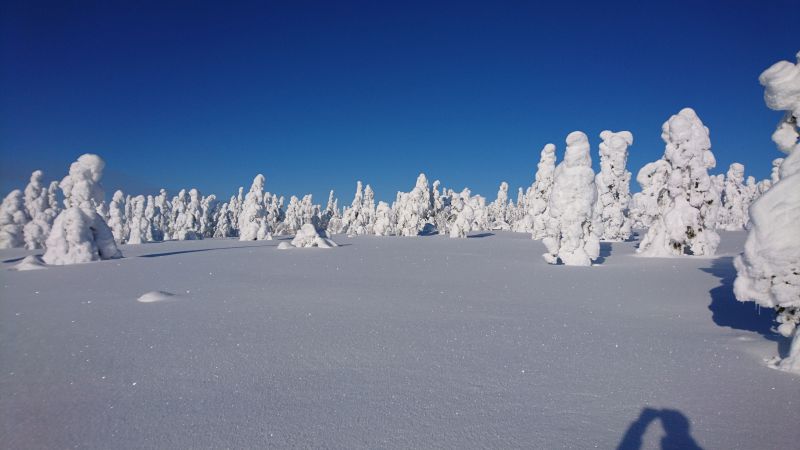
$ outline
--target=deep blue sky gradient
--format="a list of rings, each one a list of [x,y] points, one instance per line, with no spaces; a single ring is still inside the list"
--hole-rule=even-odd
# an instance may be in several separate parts
[[[0,189],[22,188],[31,170],[42,168],[47,179],[60,179],[79,153],[94,152],[105,158],[107,199],[114,189],[142,193],[191,187],[226,198],[260,172],[267,176],[267,189],[281,194],[313,193],[317,202],[324,202],[329,188],[336,189],[341,204],[350,202],[357,178],[373,185],[379,198],[390,202],[398,189],[410,190],[420,170],[458,191],[465,186],[493,200],[500,180],[508,180],[515,198],[517,186],[530,186],[541,146],[555,142],[560,160],[568,132],[583,129],[590,137],[595,161],[600,131],[628,129],[635,135],[628,167],[633,172],[663,154],[660,125],[683,106],[693,106],[710,130],[719,173],[736,160],[759,179],[768,176],[771,159],[780,156],[769,138],[780,115],[764,107],[758,73],[780,59],[792,60],[800,45],[800,8],[795,0],[762,2],[554,2],[546,7],[532,2],[303,2],[70,2],[4,1],[0,15]]]

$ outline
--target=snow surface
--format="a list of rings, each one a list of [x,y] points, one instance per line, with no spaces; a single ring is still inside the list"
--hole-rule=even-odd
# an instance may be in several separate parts
[[[422,448],[611,448],[641,439],[645,448],[657,447],[664,432],[681,448],[796,448],[800,408],[800,376],[768,368],[764,360],[786,349],[787,340],[771,332],[772,311],[734,300],[732,257],[742,250],[745,232],[723,232],[716,257],[655,259],[634,257],[636,242],[602,243],[600,266],[585,268],[547,265],[540,257],[545,247],[525,234],[481,232],[465,239],[334,236],[341,246],[335,251],[275,252],[278,242],[213,239],[120,246],[125,258],[25,272],[9,270],[23,258],[38,251],[8,249],[0,251],[0,433],[4,448]],[[175,292],[183,301],[141,303],[136,299],[148,291]]]

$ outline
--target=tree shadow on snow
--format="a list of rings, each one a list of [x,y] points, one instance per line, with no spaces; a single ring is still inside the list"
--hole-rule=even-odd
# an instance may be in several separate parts
[[[790,340],[782,337],[772,329],[774,325],[774,312],[770,309],[765,309],[752,302],[741,302],[736,299],[733,292],[733,286],[736,276],[736,272],[733,262],[733,257],[723,257],[713,260],[710,268],[699,269],[719,278],[721,285],[710,290],[711,302],[708,307],[712,314],[712,320],[719,326],[759,333],[768,340],[778,342],[778,353],[783,356],[788,354]]]
[[[701,450],[701,448],[692,437],[690,433],[691,423],[689,419],[678,410],[666,409],[661,410],[645,407],[635,421],[631,423],[617,448],[619,450],[638,450],[642,448],[644,435],[649,425],[657,419],[661,421],[662,427],[665,433],[660,442],[662,449],[672,449]]]
[[[593,261],[593,264],[602,264],[606,259],[606,258],[610,256],[612,252],[612,246],[611,242],[601,242],[600,244],[599,257]]]
[[[25,256],[23,256],[21,257],[9,259],[2,261],[2,263],[13,263],[18,262],[25,258]],[[41,256],[40,254],[39,256]]]
[[[474,234],[467,236],[467,238],[482,238],[496,235],[494,233],[486,232],[482,233]]]
[[[209,248],[201,249],[185,250],[166,252],[141,255],[138,257],[151,258],[176,255],[181,254],[193,253],[200,252],[215,251],[235,249],[248,248],[271,247],[275,247],[275,245],[261,245],[239,246],[225,247]]]

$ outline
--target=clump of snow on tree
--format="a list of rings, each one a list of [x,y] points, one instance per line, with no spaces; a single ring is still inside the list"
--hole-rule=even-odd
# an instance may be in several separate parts
[[[727,230],[740,230],[744,229],[749,220],[748,209],[750,201],[750,194],[748,188],[745,186],[744,167],[741,163],[734,163],[730,165],[725,177],[722,204],[719,216],[719,228]]]
[[[242,241],[271,239],[270,230],[267,229],[266,216],[266,211],[264,205],[264,191],[265,178],[262,174],[258,174],[254,179],[250,188],[244,199],[241,212],[238,216],[239,240]]]
[[[68,175],[60,182],[66,208],[56,218],[45,244],[47,249],[42,258],[47,264],[56,265],[82,263],[102,259],[121,258],[121,253],[117,247],[111,230],[101,216],[97,213],[96,208],[103,200],[104,195],[100,181],[105,164],[99,156],[92,154],[84,154],[71,164]]]
[[[564,159],[557,167],[554,174],[554,182],[547,209],[548,213],[546,235],[543,242],[549,251],[542,256],[549,264],[556,264],[559,260],[566,265],[591,266],[591,261],[599,257],[599,240],[593,225],[593,209],[597,194],[595,183],[595,175],[591,166],[590,148],[588,138],[583,132],[576,131],[569,134],[566,139],[567,146]]]
[[[312,224],[308,223],[301,226],[292,240],[290,246],[284,245],[289,243],[283,242],[277,247],[280,249],[293,248],[309,248],[313,247],[328,248],[338,247],[338,244],[326,237],[320,235],[316,228]]]
[[[597,175],[595,179],[598,195],[594,213],[602,226],[601,240],[610,241],[623,241],[629,239],[631,232],[631,222],[627,215],[628,208],[630,201],[630,183],[631,173],[626,168],[628,153],[628,148],[633,142],[633,136],[629,131],[613,132],[606,130],[599,135],[603,141],[599,146],[601,171]]]
[[[555,154],[556,148],[554,144],[549,143],[544,146],[541,152],[534,183],[532,189],[528,203],[528,215],[533,222],[532,239],[543,239],[546,235],[546,227],[548,215],[547,210],[554,181],[556,155]]]
[[[688,250],[694,255],[713,255],[719,242],[719,236],[715,230],[719,205],[719,195],[707,171],[715,166],[716,162],[711,150],[709,131],[692,108],[685,108],[662,125],[662,138],[666,145],[663,159],[669,164],[669,175],[666,186],[661,187],[653,196],[657,201],[654,219],[636,252],[643,256],[658,257],[682,255]]]
[[[779,333],[792,339],[789,355],[782,360],[776,361],[776,367],[800,374],[800,334],[797,327],[800,322],[800,130],[797,125],[800,120],[800,53],[798,53],[798,64],[782,61],[776,63],[761,74],[759,81],[765,88],[765,101],[769,109],[786,111],[772,137],[779,150],[787,155],[779,166],[779,171],[771,188],[755,201],[750,208],[751,228],[745,244],[744,253],[736,258],[734,263],[738,273],[733,287],[736,298],[741,301],[754,301],[762,306],[776,309]]]
[[[21,191],[17,189],[8,194],[4,199],[0,208],[0,248],[9,248],[22,247],[24,244],[24,226],[28,222],[29,218],[25,209],[24,204],[23,195]]]

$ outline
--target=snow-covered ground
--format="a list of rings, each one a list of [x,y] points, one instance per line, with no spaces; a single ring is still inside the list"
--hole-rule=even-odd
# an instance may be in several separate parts
[[[334,236],[339,248],[277,251],[279,241],[206,240],[120,246],[125,258],[29,271],[9,271],[30,250],[0,250],[0,446],[7,448],[181,448],[262,447],[405,448],[422,447],[573,448],[658,446],[661,438],[681,448],[797,448],[800,417],[800,390],[798,376],[768,368],[762,359],[787,351],[788,341],[771,332],[773,311],[734,301],[732,257],[742,250],[745,232],[723,232],[717,257],[657,259],[634,257],[635,242],[602,244],[599,267],[550,266],[541,258],[545,247],[522,233],[476,233],[469,239]]]

